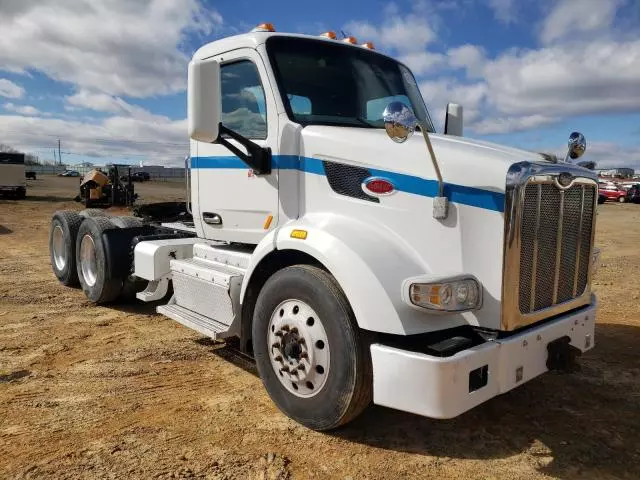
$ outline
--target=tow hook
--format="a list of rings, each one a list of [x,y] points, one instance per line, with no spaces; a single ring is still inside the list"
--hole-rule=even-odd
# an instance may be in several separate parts
[[[580,349],[570,344],[571,340],[569,336],[563,336],[551,342],[547,345],[548,355],[546,366],[551,371],[559,371],[569,373],[580,371],[580,366],[577,361],[577,359],[582,353]]]

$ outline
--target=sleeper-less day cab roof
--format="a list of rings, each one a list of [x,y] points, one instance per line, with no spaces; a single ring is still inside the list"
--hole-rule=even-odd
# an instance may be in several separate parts
[[[362,45],[349,43],[319,35],[312,35],[262,31],[256,31],[224,38],[208,43],[197,50],[193,56],[193,60],[200,61],[225,53],[242,48],[249,48],[256,49],[261,45],[265,44],[269,38],[276,37],[297,38],[340,45],[352,48],[360,49],[367,48]],[[489,161],[493,155],[508,163],[529,160],[527,161],[551,163],[538,153],[485,141],[476,140],[464,137],[454,137],[432,133],[436,146],[443,141],[447,144],[455,143],[462,151],[471,154],[481,154],[485,151]],[[401,64],[397,59],[374,50],[374,53],[393,60]]]
[[[196,51],[193,56],[193,60],[203,60],[223,53],[242,48],[251,48],[255,49],[266,42],[268,38],[275,37],[279,37],[298,38],[312,40],[334,44],[346,45],[358,49],[366,48],[361,45],[348,43],[321,36],[275,32],[250,32],[217,40],[203,46]],[[377,54],[388,58],[394,58],[376,51]]]

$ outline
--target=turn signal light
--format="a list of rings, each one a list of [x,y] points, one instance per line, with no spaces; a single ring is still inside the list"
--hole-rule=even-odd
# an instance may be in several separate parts
[[[275,32],[275,29],[272,23],[261,23],[253,29],[252,28],[252,32]]]
[[[331,31],[328,31],[321,34],[319,35],[322,37],[328,38],[329,39],[336,40],[337,38],[337,36],[335,32]]]
[[[432,310],[450,312],[458,312],[472,310],[479,308],[482,304],[481,287],[479,283],[475,278],[469,277],[467,278],[461,277],[446,281],[431,283],[415,283],[410,285],[409,292],[409,296],[411,303],[417,306]]]
[[[373,50],[375,50],[375,47],[373,43],[371,42],[366,42],[362,44],[362,47]]]
[[[342,42],[351,44],[355,45],[358,43],[356,37],[350,36],[348,36],[342,40]]]

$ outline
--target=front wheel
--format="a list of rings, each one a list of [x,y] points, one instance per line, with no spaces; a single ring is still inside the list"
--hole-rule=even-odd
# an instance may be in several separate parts
[[[265,387],[275,404],[292,419],[314,430],[330,430],[351,421],[367,407],[372,397],[372,371],[370,353],[355,320],[353,313],[343,292],[330,274],[319,268],[306,265],[297,265],[280,270],[267,281],[259,295],[254,312],[252,332],[254,352],[259,373]]]

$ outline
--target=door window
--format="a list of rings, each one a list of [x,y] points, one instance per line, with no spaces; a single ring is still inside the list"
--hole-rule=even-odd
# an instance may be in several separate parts
[[[262,86],[258,70],[253,62],[246,60],[223,65],[221,69],[222,123],[227,127],[248,138],[259,139],[266,139],[267,135],[266,110],[266,104],[264,90]]]

